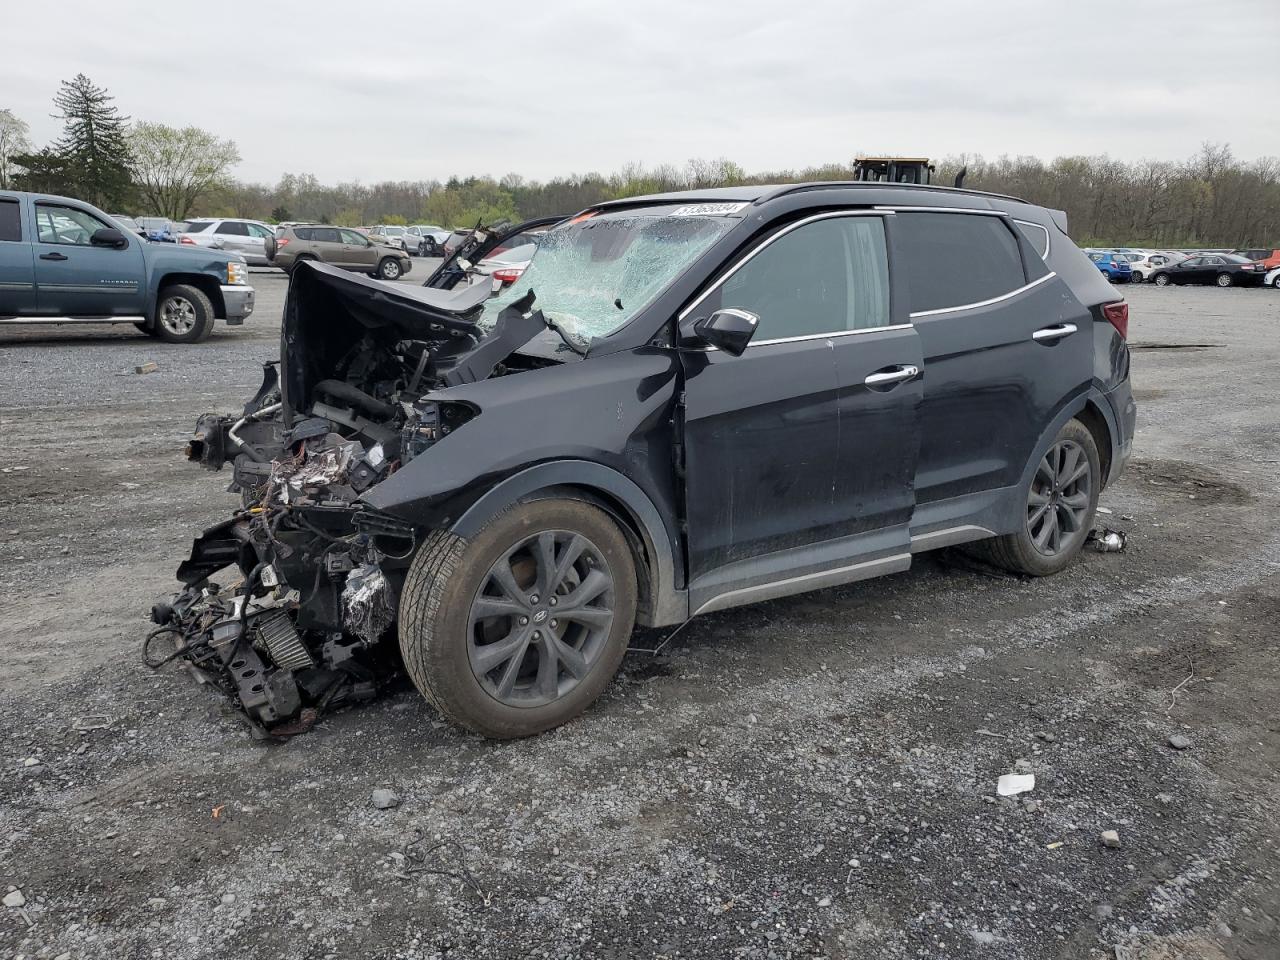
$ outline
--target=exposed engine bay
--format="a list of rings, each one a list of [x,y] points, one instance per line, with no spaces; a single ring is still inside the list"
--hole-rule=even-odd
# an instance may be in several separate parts
[[[283,323],[280,360],[266,363],[261,387],[238,415],[202,415],[187,449],[188,458],[216,471],[231,463],[231,491],[239,494],[242,506],[227,520],[203,532],[176,573],[185,589],[151,611],[157,627],[147,638],[143,659],[153,668],[177,660],[226,695],[260,736],[287,736],[307,730],[326,709],[375,696],[399,671],[399,651],[392,641],[400,591],[422,532],[365,504],[361,497],[481,411],[434,395],[446,388],[562,362],[516,351],[551,326],[533,306],[533,291],[504,309],[487,328],[477,324],[489,286],[477,285],[449,291],[383,283],[329,267],[306,265],[292,277]],[[221,584],[212,578],[228,568],[239,576]]]

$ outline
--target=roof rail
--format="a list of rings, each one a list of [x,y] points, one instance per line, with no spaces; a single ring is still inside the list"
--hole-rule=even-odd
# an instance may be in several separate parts
[[[875,189],[898,188],[925,191],[937,191],[990,197],[1022,203],[1029,203],[1025,199],[1014,196],[965,188],[948,187],[944,185],[896,183],[880,181],[812,181],[803,183],[783,185],[773,192],[761,197],[758,202],[794,193],[814,190],[855,188],[860,189]]]

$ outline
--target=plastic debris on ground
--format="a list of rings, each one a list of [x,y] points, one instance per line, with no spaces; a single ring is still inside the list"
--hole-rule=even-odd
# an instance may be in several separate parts
[[[1120,552],[1124,550],[1127,542],[1127,538],[1124,532],[1107,528],[1098,527],[1091,530],[1087,538],[1086,545],[1099,552]]]
[[[1035,779],[1034,774],[1005,774],[1000,777],[997,784],[997,793],[1001,796],[1012,796],[1033,790],[1035,785]]]

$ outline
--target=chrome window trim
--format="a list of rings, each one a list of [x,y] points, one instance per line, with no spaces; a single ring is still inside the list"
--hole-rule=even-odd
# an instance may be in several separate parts
[[[1050,230],[1042,224],[1031,221],[1013,218],[1013,223],[1034,227],[1041,230],[1045,233],[1046,246],[1043,252],[1037,251],[1045,262],[1047,263],[1052,246]]]
[[[913,324],[907,323],[905,324],[894,324],[883,326],[818,334],[814,334],[783,338],[778,338],[749,343],[747,349],[759,346],[764,346],[782,343],[787,343],[812,340],[833,339],[856,335],[898,330],[911,329]]]
[[[1057,276],[1056,272],[1050,271],[1044,275],[1014,290],[1002,295],[982,301],[950,307],[914,312],[909,315],[913,320],[917,318],[964,311],[993,305],[1017,296]]]
[[[876,209],[867,209],[831,211],[810,216],[794,222],[767,237],[740,258],[720,277],[700,294],[677,315],[677,322],[681,322],[706,299],[755,256],[778,239],[803,226],[821,220],[848,217],[874,216],[884,219],[885,215],[894,212]],[[788,340],[811,339],[844,335],[849,333],[866,331],[833,331],[828,333],[801,337],[762,341],[757,345],[763,345]],[[889,326],[866,328],[867,331],[889,329]]]
[[[999,210],[955,207],[915,206],[903,206],[881,205],[872,209],[883,212],[898,213],[922,212],[927,213],[951,213],[974,214],[999,217],[1005,217],[1010,216],[1005,212]]]

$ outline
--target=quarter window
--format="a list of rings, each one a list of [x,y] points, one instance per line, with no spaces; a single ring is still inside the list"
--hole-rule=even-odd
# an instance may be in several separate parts
[[[957,308],[990,300],[1017,290],[1027,283],[1015,236],[1001,217],[975,214],[900,211],[895,220],[894,227],[897,248],[901,252],[902,268],[906,275],[911,313]]]
[[[85,211],[75,208],[51,204],[39,203],[35,208],[38,237],[41,243],[89,246],[91,241],[92,234],[98,230],[108,228],[107,224]]]
[[[1049,233],[1047,228],[1042,225],[1026,221],[1015,220],[1014,222],[1017,228],[1039,254],[1042,259],[1047,259],[1049,251]]]
[[[718,306],[745,309],[761,318],[754,342],[845,332],[886,326],[890,324],[888,271],[883,218],[868,215],[826,218],[788,231],[763,247],[725,280],[718,291]]]
[[[22,240],[21,219],[21,208],[18,201],[9,199],[0,199],[0,241],[16,242]]]
[[[191,222],[187,223],[184,232],[189,233],[195,233],[207,231],[213,225],[212,221],[199,221],[197,222]]]

